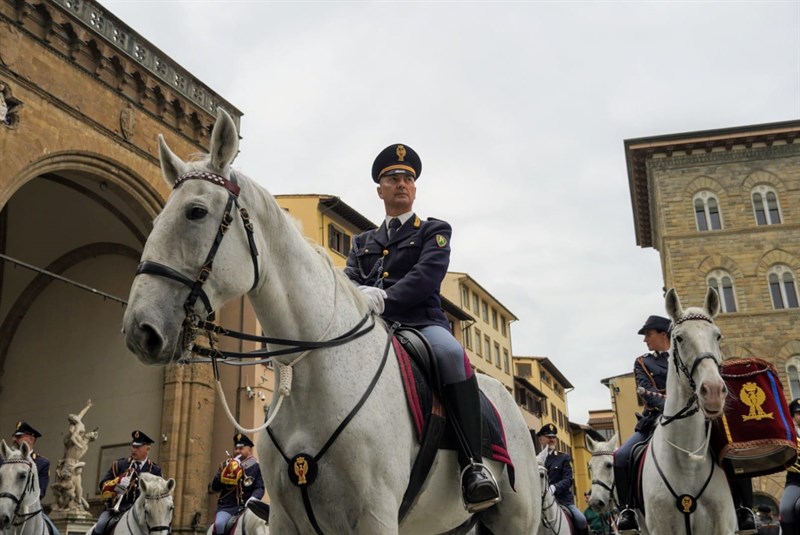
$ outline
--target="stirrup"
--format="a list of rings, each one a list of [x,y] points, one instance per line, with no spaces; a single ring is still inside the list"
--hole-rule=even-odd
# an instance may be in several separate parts
[[[736,509],[737,530],[736,533],[738,535],[756,535],[758,532],[755,513],[749,508],[743,506]],[[753,524],[752,528],[745,529],[741,529],[740,520],[742,512],[749,515],[750,519]]]
[[[636,513],[634,509],[626,506],[623,509],[619,511],[617,518],[616,525],[619,535],[640,535],[640,528],[638,524],[638,519]],[[635,524],[635,528],[623,529],[619,529],[619,521],[622,517],[622,514],[629,510],[633,518]]]
[[[486,510],[495,504],[501,501],[501,497],[498,484],[491,470],[483,464],[472,461],[461,470],[460,476],[461,494],[463,506],[468,512],[472,514]],[[468,470],[475,468],[479,468],[482,474],[490,480],[497,492],[497,494],[494,498],[480,502],[470,503],[466,502],[465,489],[463,485],[464,477]]]

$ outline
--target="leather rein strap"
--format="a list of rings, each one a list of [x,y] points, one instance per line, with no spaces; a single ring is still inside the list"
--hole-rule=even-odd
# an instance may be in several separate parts
[[[231,210],[235,207],[239,213],[246,233],[253,266],[254,278],[251,291],[259,284],[258,252],[254,237],[254,227],[246,209],[239,206],[238,198],[241,190],[232,173],[232,179],[206,171],[191,171],[180,176],[174,183],[174,190],[190,179],[203,180],[222,187],[228,191],[228,199],[216,236],[197,276],[193,279],[166,265],[152,261],[141,261],[136,271],[136,276],[144,274],[158,276],[179,282],[191,289],[183,305],[186,316],[183,323],[184,334],[183,339],[184,348],[199,356],[198,362],[213,362],[215,377],[218,377],[217,359],[223,359],[224,364],[239,365],[249,365],[269,362],[271,357],[342,345],[368,333],[375,327],[375,320],[367,313],[353,329],[330,340],[316,341],[298,341],[252,335],[238,331],[229,330],[214,324],[215,314],[208,297],[202,287],[212,272],[213,262],[222,240],[233,221]],[[248,341],[286,346],[278,350],[259,350],[245,353],[221,351],[214,347],[217,335]],[[212,347],[199,346],[193,342],[199,333],[205,333]],[[207,313],[206,318],[202,318],[193,310],[198,299],[202,301]],[[255,361],[241,362],[241,358],[260,359]]]

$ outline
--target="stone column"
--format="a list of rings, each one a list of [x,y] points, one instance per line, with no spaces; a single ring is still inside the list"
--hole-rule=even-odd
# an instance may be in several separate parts
[[[212,369],[209,364],[195,364],[181,365],[176,364],[166,367],[161,431],[167,440],[162,443],[158,460],[165,478],[173,477],[176,481],[175,495],[175,509],[172,526],[172,532],[205,532],[207,515],[207,481],[210,470],[215,393]]]

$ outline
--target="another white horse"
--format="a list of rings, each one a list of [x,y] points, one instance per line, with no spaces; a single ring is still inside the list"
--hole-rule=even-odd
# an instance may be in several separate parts
[[[173,493],[175,486],[175,479],[164,480],[162,477],[144,472],[139,475],[138,482],[140,493],[132,506],[122,514],[112,531],[114,535],[154,535],[160,532],[169,535],[174,510]],[[87,531],[85,535],[91,535],[94,530],[94,526]]]
[[[614,481],[613,455],[618,446],[618,437],[616,433],[609,441],[596,441],[586,435],[586,446],[591,455],[589,462],[589,474],[592,479],[591,495],[588,505],[598,513],[610,513],[615,506],[617,501],[616,491]]]
[[[720,374],[721,355],[720,346],[721,332],[712,320],[721,309],[718,294],[709,287],[703,308],[683,309],[674,288],[666,294],[666,309],[673,322],[664,412],[652,438],[643,469],[643,490],[646,525],[651,534],[700,535],[730,535],[736,531],[736,518],[732,497],[726,477],[709,448],[710,421],[722,415],[728,389]]]
[[[145,363],[166,364],[188,357],[187,348],[199,320],[231,300],[247,294],[265,335],[283,340],[269,347],[297,352],[274,358],[281,395],[273,398],[269,436],[258,442],[259,458],[271,502],[270,529],[277,533],[435,534],[451,530],[471,519],[462,504],[457,455],[450,451],[438,451],[426,484],[401,525],[397,516],[419,446],[405,400],[399,368],[384,324],[368,316],[368,304],[359,290],[333,266],[325,253],[306,239],[270,194],[245,176],[231,171],[230,164],[238,150],[238,135],[232,119],[221,110],[211,136],[210,153],[203,161],[181,161],[159,137],[162,172],[174,190],[156,221],[143,251],[140,275],[134,281],[124,319],[124,330],[128,347]],[[500,462],[484,460],[498,481],[503,501],[479,514],[480,523],[496,534],[533,534],[540,522],[539,486],[534,447],[516,402],[501,383],[483,375],[478,383],[502,416],[510,457],[516,469],[516,484],[512,489],[508,470]],[[248,210],[241,223],[237,207]],[[287,340],[334,342],[302,344]],[[228,232],[222,240],[220,221]]]
[[[9,447],[3,439],[0,443],[0,455],[5,460],[0,467],[0,531],[6,535],[42,535],[48,533],[42,514],[42,508],[39,497],[40,493],[37,468],[31,456],[31,450],[27,443],[22,442],[20,449]]]
[[[242,514],[241,518],[237,519],[234,529],[226,535],[268,535],[269,532],[266,521],[263,520],[255,514],[249,509],[245,509]],[[208,529],[206,535],[214,535],[214,525],[212,524]]]
[[[537,533],[539,535],[570,535],[572,532],[571,525],[567,517],[567,513],[556,500],[556,499],[550,488],[548,472],[544,462],[549,451],[545,448],[538,454],[537,459],[541,490],[541,495],[542,517]]]

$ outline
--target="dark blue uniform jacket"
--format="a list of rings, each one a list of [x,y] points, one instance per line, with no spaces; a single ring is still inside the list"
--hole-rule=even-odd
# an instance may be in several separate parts
[[[265,487],[259,465],[255,458],[252,456],[241,462],[244,469],[244,477],[239,481],[239,485],[242,485],[242,493],[241,502],[239,501],[237,489],[237,485],[225,485],[220,481],[220,477],[223,466],[218,470],[210,485],[210,490],[220,493],[217,504],[217,511],[224,511],[235,515],[248,499],[252,497],[259,500],[265,495]],[[243,486],[245,477],[250,477],[254,480],[250,486]]]
[[[438,324],[449,330],[450,326],[442,310],[440,294],[440,287],[449,266],[451,229],[447,222],[435,219],[421,220],[414,214],[396,231],[392,239],[388,239],[385,221],[379,228],[355,236],[344,273],[358,285],[382,287],[387,293],[383,316],[389,323],[396,322],[413,327],[421,327]]]
[[[133,469],[131,476],[131,483],[121,502],[119,510],[123,512],[131,507],[139,495],[140,491],[138,485],[138,474],[145,472],[158,476],[162,476],[161,468],[148,458],[142,466],[141,470]],[[112,465],[101,480],[100,486],[101,492],[105,483],[126,473],[130,466],[131,458],[120,458],[112,463]],[[106,504],[110,508],[114,506],[115,499]]]
[[[645,405],[641,420],[637,423],[636,430],[646,435],[650,434],[656,422],[663,411],[664,397],[647,393],[652,392],[665,394],[668,368],[668,352],[662,352],[657,356],[651,352],[636,359],[634,366],[634,373],[637,387],[642,387],[646,392],[642,395]]]
[[[574,505],[573,487],[573,474],[570,456],[565,453],[556,451],[546,456],[545,464],[548,474],[549,484],[555,486],[555,499],[562,505]]]

